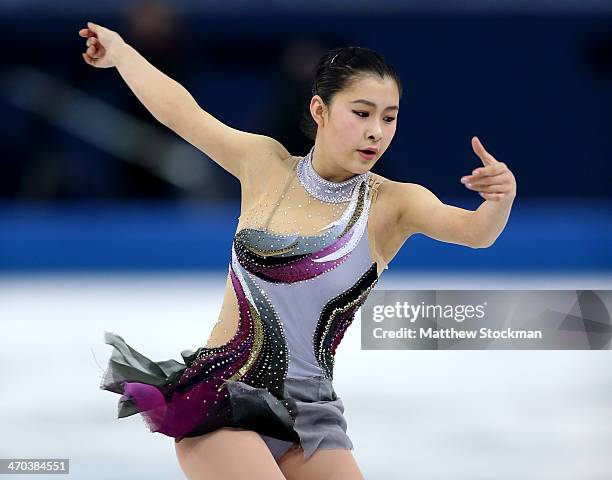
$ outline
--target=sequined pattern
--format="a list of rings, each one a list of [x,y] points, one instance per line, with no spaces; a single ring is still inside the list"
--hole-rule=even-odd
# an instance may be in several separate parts
[[[377,282],[377,265],[369,255],[367,222],[370,206],[369,172],[339,183],[325,181],[312,169],[312,151],[295,163],[286,173],[285,186],[265,193],[252,208],[242,215],[232,245],[228,272],[238,306],[238,325],[233,337],[218,347],[201,347],[181,352],[185,364],[172,360],[154,362],[132,348],[118,335],[106,331],[105,341],[115,348],[100,387],[122,395],[119,402],[119,417],[141,413],[150,430],[180,439],[204,434],[225,426],[249,429],[276,439],[302,443],[310,456],[322,438],[312,439],[300,429],[298,402],[286,393],[285,381],[314,378],[321,373],[330,381],[333,377],[334,355],[357,310]],[[279,178],[286,172],[280,166],[274,174]],[[273,202],[269,197],[277,194],[278,198]]]
[[[297,170],[297,175],[300,182],[309,194],[323,201],[331,203],[339,203],[348,200],[355,186],[367,179],[369,172],[357,175],[343,182],[333,182],[325,180],[317,173],[312,164],[312,159],[315,147],[313,146],[309,152],[298,165]]]
[[[366,201],[367,186],[364,181],[354,192],[353,198],[344,216],[326,234],[317,236],[279,235],[271,235],[265,231],[249,229],[240,230],[235,236],[234,251],[240,264],[248,271],[268,281],[289,283],[306,280],[322,274],[343,262],[348,256],[365,231],[365,219],[367,214]],[[276,255],[269,254],[276,251]],[[362,223],[357,224],[360,218]]]
[[[356,311],[365,301],[370,290],[374,288],[378,280],[376,269],[376,264],[373,264],[354,286],[332,299],[324,308],[317,325],[313,340],[313,347],[316,353],[316,358],[323,369],[325,375],[329,380],[333,380],[333,373],[334,357],[336,350],[348,327],[353,321]]]

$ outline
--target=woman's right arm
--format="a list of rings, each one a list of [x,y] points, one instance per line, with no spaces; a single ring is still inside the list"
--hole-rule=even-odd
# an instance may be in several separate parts
[[[245,179],[262,172],[264,166],[273,162],[281,161],[291,156],[281,143],[268,136],[241,131],[228,126],[217,119],[200,107],[190,93],[179,83],[166,75],[151,64],[116,33],[99,25],[88,23],[88,28],[82,29],[79,33],[87,38],[87,52],[83,54],[85,61],[92,66],[103,68],[115,66],[123,79],[136,96],[156,119],[200,150],[243,183]]]

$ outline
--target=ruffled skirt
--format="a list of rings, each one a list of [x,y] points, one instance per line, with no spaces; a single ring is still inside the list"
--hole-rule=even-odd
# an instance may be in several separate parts
[[[172,359],[155,363],[132,348],[119,335],[105,331],[105,342],[114,347],[112,354],[100,385],[101,389],[121,394],[118,405],[118,418],[140,413],[150,431],[174,437],[177,442],[183,438],[203,435],[224,427],[248,429],[259,433],[277,459],[294,444],[300,444],[306,459],[318,449],[336,448],[353,449],[353,444],[348,436],[343,403],[334,390],[330,380],[322,375],[303,379],[285,378],[282,384],[282,393],[226,377],[223,366],[229,360],[222,358],[206,362],[201,360],[201,353],[205,346],[195,351],[186,350],[181,353],[185,364]]]

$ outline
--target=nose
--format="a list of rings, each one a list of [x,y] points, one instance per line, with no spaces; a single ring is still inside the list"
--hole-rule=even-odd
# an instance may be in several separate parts
[[[381,125],[379,120],[377,118],[371,117],[372,122],[368,124],[370,128],[368,139],[369,138],[377,140],[381,139],[383,134],[383,129]]]
[[[379,141],[382,137],[382,130],[378,124],[376,124],[370,131],[368,138],[369,138],[375,141]]]

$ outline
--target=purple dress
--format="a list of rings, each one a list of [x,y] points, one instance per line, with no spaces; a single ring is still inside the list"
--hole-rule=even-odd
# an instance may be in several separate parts
[[[234,235],[229,272],[239,309],[238,325],[234,336],[222,346],[182,351],[183,363],[172,360],[154,362],[133,349],[118,335],[105,331],[105,341],[114,348],[100,388],[120,394],[118,417],[140,413],[151,431],[174,437],[175,441],[208,433],[222,427],[244,428],[259,433],[277,459],[294,444],[303,448],[305,459],[321,448],[354,448],[346,430],[343,405],[332,386],[335,353],[356,312],[378,280],[377,265],[370,255],[367,224],[371,203],[372,178],[369,171],[343,182],[329,182],[319,176],[312,166],[313,147],[309,153],[287,167],[290,185],[292,175],[296,186],[282,191],[278,203],[260,202],[269,227],[272,214],[294,213],[293,225],[310,234],[275,233],[270,228],[243,227]]]

